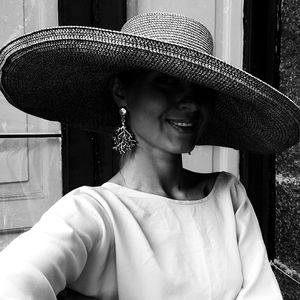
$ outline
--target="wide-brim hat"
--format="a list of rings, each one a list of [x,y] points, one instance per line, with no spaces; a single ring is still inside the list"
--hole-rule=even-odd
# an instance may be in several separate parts
[[[199,22],[181,15],[157,12],[139,15],[132,18],[119,31],[77,26],[63,26],[41,30],[22,36],[7,44],[0,52],[1,90],[9,102],[26,113],[93,131],[110,132],[116,127],[119,121],[117,109],[108,88],[108,81],[112,74],[127,70],[150,69],[165,73],[213,89],[217,92],[215,116],[208,125],[207,129],[198,141],[198,145],[216,145],[260,153],[272,153],[279,152],[299,142],[300,120],[300,109],[294,102],[274,88],[244,71],[234,67],[213,56],[213,42],[210,32]]]

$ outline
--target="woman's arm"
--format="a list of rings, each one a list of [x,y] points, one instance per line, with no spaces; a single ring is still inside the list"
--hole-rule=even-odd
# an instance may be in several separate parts
[[[5,249],[0,254],[0,299],[29,300],[56,300],[56,295],[65,288],[68,283],[77,280],[84,268],[90,251],[96,247],[107,249],[109,247],[102,247],[102,243],[109,243],[110,236],[107,222],[104,221],[107,217],[102,206],[94,199],[85,193],[72,193],[64,197],[45,213],[39,222],[30,230],[16,239]]]
[[[236,202],[239,203],[235,214],[236,218],[237,239],[242,267],[243,281],[243,286],[236,300],[282,300],[282,298],[278,284],[272,271],[268,259],[267,254],[257,219],[253,208],[247,196],[244,188],[240,182],[237,182],[236,189]]]

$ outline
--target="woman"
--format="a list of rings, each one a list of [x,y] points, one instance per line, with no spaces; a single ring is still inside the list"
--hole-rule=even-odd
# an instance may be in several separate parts
[[[56,28],[37,32],[14,41],[1,51],[0,60],[2,66],[1,89],[12,104],[29,113],[92,130],[111,130],[119,120],[113,105],[118,104],[121,123],[114,133],[115,149],[124,155],[121,169],[113,178],[99,187],[83,187],[70,192],[49,209],[34,227],[11,243],[0,255],[0,299],[56,299],[56,295],[67,286],[72,292],[70,297],[125,300],[142,299],[220,299],[225,300],[282,299],[278,286],[270,267],[256,217],[242,185],[235,177],[227,173],[197,174],[182,168],[181,154],[190,152],[196,144],[208,144],[226,146],[262,153],[280,152],[298,141],[300,113],[296,105],[276,90],[248,74],[232,67],[212,56],[212,39],[207,29],[199,23],[183,16],[166,13],[148,13],[135,17],[126,23],[121,32],[77,27]]]

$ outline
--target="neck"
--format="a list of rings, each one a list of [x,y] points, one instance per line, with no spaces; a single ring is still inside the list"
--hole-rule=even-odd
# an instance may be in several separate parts
[[[165,196],[171,196],[179,193],[182,188],[182,182],[183,174],[181,154],[172,154],[158,150],[148,150],[137,148],[135,152],[131,157],[126,159],[123,166],[120,171],[125,185],[130,188],[142,191]]]

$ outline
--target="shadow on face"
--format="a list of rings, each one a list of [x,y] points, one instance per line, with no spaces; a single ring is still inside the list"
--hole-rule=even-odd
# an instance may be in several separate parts
[[[126,107],[129,113],[128,124],[135,135],[139,146],[145,149],[150,147],[177,154],[191,151],[200,137],[209,121],[213,116],[214,111],[215,95],[214,91],[205,87],[189,82],[180,79],[167,74],[151,70],[135,70],[117,74],[113,80],[112,89],[114,99],[119,107]]]

